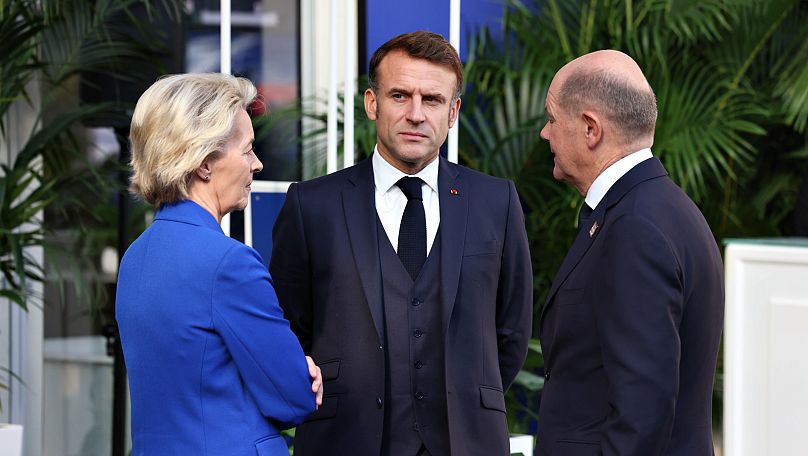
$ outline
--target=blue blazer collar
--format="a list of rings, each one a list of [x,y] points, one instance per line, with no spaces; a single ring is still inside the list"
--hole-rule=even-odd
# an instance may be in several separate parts
[[[210,213],[195,202],[190,200],[184,200],[174,203],[160,205],[154,220],[166,220],[189,224],[204,227],[218,232],[224,234],[221,227]]]

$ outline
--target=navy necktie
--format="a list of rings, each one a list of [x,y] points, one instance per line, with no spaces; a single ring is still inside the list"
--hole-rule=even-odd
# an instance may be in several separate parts
[[[584,202],[580,210],[579,215],[579,229],[583,228],[591,219],[594,210],[590,208],[588,204]],[[585,229],[590,229],[587,225]]]
[[[415,281],[426,259],[426,221],[422,195],[422,179],[415,177],[403,177],[396,184],[408,199],[401,221],[399,233],[397,254],[405,268]]]

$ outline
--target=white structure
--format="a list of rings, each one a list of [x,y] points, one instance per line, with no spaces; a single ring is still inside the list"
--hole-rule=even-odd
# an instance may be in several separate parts
[[[803,435],[808,429],[808,357],[805,353],[808,342],[808,239],[790,240],[730,241],[725,254],[726,276],[726,306],[724,344],[724,456],[757,456],[761,455],[802,456],[808,454]]]
[[[510,438],[510,452],[513,456],[515,454],[521,456],[533,456],[533,444],[534,446],[533,436],[525,435],[512,435]]]

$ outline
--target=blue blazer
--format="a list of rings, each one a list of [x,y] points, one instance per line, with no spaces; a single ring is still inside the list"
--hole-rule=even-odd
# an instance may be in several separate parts
[[[134,455],[255,455],[288,456],[287,446],[277,430],[298,424],[316,408],[304,354],[280,308],[268,273],[255,250],[224,235],[214,218],[195,202],[184,201],[160,207],[153,224],[127,249],[121,263],[118,280],[116,313],[129,379],[132,408],[131,421]]]
[[[723,320],[723,267],[717,244],[699,209],[669,178],[659,159],[652,158],[637,165],[614,184],[582,228],[551,286],[541,320],[541,337],[547,377],[540,405],[536,454],[541,456],[654,455],[712,456],[711,394]]]
[[[310,353],[322,369],[325,394],[323,405],[296,430],[295,447],[296,456],[329,456],[378,455],[382,444],[386,366],[383,346],[384,316],[374,177],[370,158],[351,167],[314,180],[292,185],[273,231],[273,253],[270,265],[282,306],[305,350]],[[439,280],[441,315],[444,338],[447,411],[452,455],[488,456],[509,454],[504,394],[523,364],[532,327],[532,271],[522,209],[513,183],[462,167],[440,158],[438,181],[440,208],[440,273],[434,280]]]

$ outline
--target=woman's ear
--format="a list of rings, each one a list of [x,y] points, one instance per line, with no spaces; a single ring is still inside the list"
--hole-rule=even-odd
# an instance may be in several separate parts
[[[210,161],[207,158],[196,170],[196,175],[204,181],[209,181],[211,176],[212,169]]]

